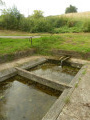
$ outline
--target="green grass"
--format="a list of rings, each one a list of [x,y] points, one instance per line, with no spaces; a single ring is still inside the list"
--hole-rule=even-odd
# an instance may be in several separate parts
[[[78,87],[78,83],[76,83],[75,86],[76,89]]]
[[[70,102],[70,97],[66,97],[65,100],[65,104],[69,104]]]
[[[66,34],[54,35],[52,36],[44,37],[37,39],[37,41],[33,44],[35,48],[39,47],[42,51],[45,50],[47,50],[45,51],[55,49],[68,50],[80,52],[84,52],[85,53],[90,52],[90,34],[80,33],[82,34],[73,34],[70,33]]]
[[[19,51],[26,50],[32,48],[37,48],[38,53],[41,54],[45,54],[47,55],[49,50],[56,49],[67,50],[81,52],[85,53],[90,52],[90,34],[88,33],[77,33],[79,34],[71,33],[65,33],[67,34],[63,34],[55,35],[55,34],[51,36],[51,35],[40,37],[42,38],[33,38],[33,45],[32,47],[28,39],[20,39],[0,38],[0,55],[11,53],[13,53]]]
[[[80,26],[81,27],[77,26],[72,27],[64,26],[63,27],[57,28],[54,29],[54,32],[57,33],[79,33],[83,31],[83,28]]]
[[[13,53],[17,51],[20,51],[28,49],[31,47],[30,44],[29,40],[27,39],[18,39],[4,38],[0,38],[0,55],[4,54]]]
[[[86,69],[81,73],[84,75],[86,74]]]

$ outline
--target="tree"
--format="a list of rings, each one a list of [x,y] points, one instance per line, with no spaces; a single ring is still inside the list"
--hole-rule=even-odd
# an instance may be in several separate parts
[[[69,13],[73,13],[77,12],[77,8],[74,6],[70,5],[70,6],[66,8],[65,12],[66,14]]]
[[[15,29],[13,30],[19,29],[21,21],[23,17],[22,13],[21,15],[20,13],[16,7],[15,6],[6,10],[4,10],[2,11],[3,21],[3,27],[7,29]]]
[[[39,10],[35,10],[32,12],[34,12],[32,16],[32,17],[37,19],[38,18],[44,17],[43,16],[43,11]]]
[[[0,5],[4,5],[5,3],[1,0],[0,1]]]

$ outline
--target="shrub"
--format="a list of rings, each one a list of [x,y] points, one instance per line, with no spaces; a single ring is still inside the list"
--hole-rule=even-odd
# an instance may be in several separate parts
[[[3,10],[3,15],[1,17],[3,18],[2,25],[3,28],[8,29],[17,30],[19,28],[21,19],[23,18],[23,15],[21,14],[20,13],[15,6],[14,7],[6,10]]]
[[[3,29],[18,30],[31,32],[33,33],[37,32],[41,32],[58,33],[75,32],[90,32],[90,22],[89,17],[87,20],[83,19],[83,20],[80,18],[76,19],[75,17],[57,16],[51,16],[45,17],[44,18],[43,13],[44,12],[35,10],[33,15],[26,18],[27,17],[25,17],[21,14],[20,13],[17,9],[18,8],[14,7],[6,10],[3,10],[3,14],[0,17],[0,29]]]
[[[48,32],[52,31],[53,28],[50,23],[49,24],[45,18],[41,18],[43,19],[37,19],[39,20],[34,19],[34,24],[30,30],[30,32],[34,32],[32,33],[39,32]]]
[[[90,32],[90,21],[85,21],[83,25],[83,32]]]
[[[68,27],[74,27],[77,23],[77,21],[73,20],[69,20],[67,23]]]

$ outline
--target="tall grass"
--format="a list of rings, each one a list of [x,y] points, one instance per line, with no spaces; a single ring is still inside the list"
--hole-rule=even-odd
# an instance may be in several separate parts
[[[80,20],[83,19],[90,19],[90,11],[86,12],[76,13],[70,13],[62,15],[63,16],[69,18],[74,18],[75,20],[75,18]],[[61,17],[60,15],[59,17]]]

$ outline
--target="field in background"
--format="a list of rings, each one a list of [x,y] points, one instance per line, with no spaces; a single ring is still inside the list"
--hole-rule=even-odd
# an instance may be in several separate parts
[[[53,49],[69,50],[74,51],[83,52],[85,53],[90,52],[90,34],[88,33],[64,33],[66,34],[53,35],[43,36],[40,38],[33,38],[32,47],[30,41],[27,39],[14,39],[0,38],[0,56],[1,56],[5,54],[12,53],[19,51],[28,50],[30,48],[35,48],[37,49],[39,54],[42,54],[47,55],[47,52]]]
[[[64,23],[66,24],[60,27],[55,28],[54,31],[56,33],[75,33],[86,32],[90,32],[90,11],[88,12],[75,13],[71,13],[60,15],[59,15],[56,17],[62,18],[68,22]]]
[[[90,11],[86,12],[76,13],[71,13],[65,14],[62,16],[73,18],[80,19],[84,18],[82,19],[90,19]],[[61,16],[60,15],[60,17],[61,17]]]

